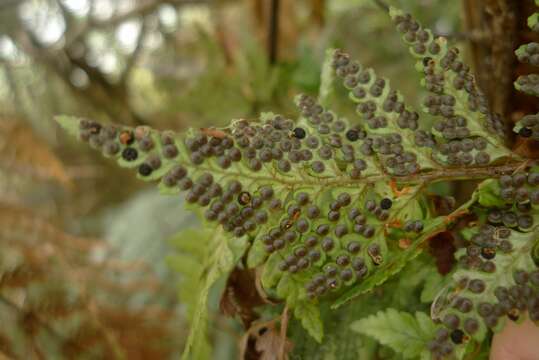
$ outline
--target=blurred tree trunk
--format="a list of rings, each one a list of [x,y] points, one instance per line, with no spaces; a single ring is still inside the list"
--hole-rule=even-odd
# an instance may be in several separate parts
[[[507,123],[508,135],[512,135],[511,130],[514,124],[524,113],[538,112],[537,100],[515,90],[513,83],[519,75],[523,73],[523,65],[518,62],[514,52],[521,44],[531,41],[531,32],[527,26],[527,19],[535,10],[534,0],[462,0],[462,14],[464,30],[467,35],[470,54],[470,63],[476,76],[479,86],[486,95],[493,110],[503,116]],[[478,183],[473,181],[455,183],[455,191],[457,203],[467,200]]]
[[[472,63],[479,85],[487,96],[494,111],[504,116],[512,126],[513,121],[518,120],[525,113],[539,111],[536,99],[530,97],[516,91],[512,84],[521,73],[528,72],[517,60],[514,51],[522,44],[537,39],[537,34],[533,34],[527,26],[527,17],[531,15],[536,8],[533,0],[462,0],[462,11],[465,30],[471,40],[469,44]]]
[[[245,0],[251,11],[257,37],[258,37],[263,44],[270,44],[272,35],[277,37],[277,61],[290,60],[295,58],[297,43],[302,31],[302,25],[300,22],[298,7],[305,6],[309,9],[309,15],[308,22],[314,23],[320,28],[324,25],[325,19],[325,10],[326,0],[310,0],[306,2],[300,2],[292,0]],[[269,31],[272,14],[271,10],[274,1],[280,1],[277,23],[277,32],[273,34]]]
[[[491,105],[496,112],[506,115],[508,110],[515,58],[511,51],[515,48],[517,22],[519,21],[516,6],[516,1],[508,0],[463,0],[462,8],[465,29],[468,34],[472,34],[471,38],[470,47],[472,62],[478,83],[487,96]]]

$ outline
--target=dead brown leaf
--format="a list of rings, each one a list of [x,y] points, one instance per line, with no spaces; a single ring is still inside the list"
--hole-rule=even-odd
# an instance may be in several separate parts
[[[454,237],[450,231],[444,231],[437,234],[429,239],[429,248],[431,255],[435,258],[435,262],[439,273],[444,275],[450,272],[455,262],[454,254],[456,250],[454,243]]]
[[[257,323],[252,325],[243,337],[240,344],[240,359],[245,360],[284,360],[288,359],[288,354],[293,348],[293,343],[286,337],[287,311],[284,312],[280,331],[276,329],[276,323],[278,318],[270,321]]]
[[[236,267],[229,276],[224,290],[220,300],[220,308],[223,314],[232,317],[238,315],[242,321],[245,329],[249,328],[252,322],[258,319],[258,315],[255,311],[255,308],[266,303],[258,293],[255,283],[256,279],[255,270]]]
[[[279,333],[279,332],[272,328],[266,331],[260,336],[256,342],[255,348],[260,354],[261,352],[260,360],[280,360],[281,349],[285,349],[282,351],[284,360],[288,358],[287,354],[292,350],[293,346],[292,342],[285,337],[283,341]]]

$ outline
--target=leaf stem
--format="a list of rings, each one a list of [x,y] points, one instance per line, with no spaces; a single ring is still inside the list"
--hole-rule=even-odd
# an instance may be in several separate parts
[[[443,181],[484,179],[489,178],[497,178],[505,174],[510,174],[529,164],[528,160],[523,160],[483,167],[466,167],[444,168],[433,169],[417,174],[396,177],[386,174],[376,174],[357,179],[352,179],[347,176],[343,176],[312,179],[306,178],[299,180],[287,179],[281,176],[277,177],[261,176],[252,175],[247,173],[224,171],[224,175],[233,177],[234,176],[252,179],[254,181],[268,181],[277,182],[287,186],[309,185],[318,186],[345,186],[356,187],[362,184],[373,184],[379,182],[388,182],[393,180],[398,184],[412,184],[431,183]],[[220,171],[212,169],[211,171],[216,173]]]
[[[279,360],[285,360],[286,358],[285,350],[286,340],[286,333],[287,333],[289,317],[288,312],[289,310],[288,305],[285,305],[283,312],[281,316],[280,337],[280,343],[278,357]]]

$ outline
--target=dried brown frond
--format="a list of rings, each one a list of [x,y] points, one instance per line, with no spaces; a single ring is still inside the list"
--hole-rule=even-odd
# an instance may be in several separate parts
[[[131,296],[144,292],[155,298],[165,287],[159,279],[150,272],[151,267],[141,262],[110,261],[96,262],[92,256],[92,250],[102,243],[96,240],[81,238],[67,234],[27,209],[19,208],[0,203],[0,318],[11,319],[10,323],[2,324],[13,330],[4,338],[0,338],[0,353],[10,354],[10,349],[22,349],[16,345],[20,337],[13,334],[22,334],[25,342],[24,353],[15,352],[14,358],[35,358],[51,356],[55,358],[79,358],[84,357],[110,359],[126,358],[133,359],[159,359],[168,358],[181,347],[177,340],[178,319],[173,309],[152,303],[129,306]],[[55,343],[61,354],[49,354],[49,346],[44,343],[42,334],[47,334]]]
[[[10,238],[19,240],[35,246],[37,244],[49,243],[64,247],[68,249],[79,251],[88,251],[97,246],[103,245],[87,239],[81,239],[66,233],[56,228],[46,220],[37,215],[30,210],[0,202],[0,239],[9,240]]]
[[[0,273],[0,288],[12,288],[23,287],[27,286],[30,282],[38,280],[43,270],[34,268],[31,264],[20,264],[12,269],[8,269],[4,270]]]
[[[0,170],[11,176],[16,176],[25,178],[30,177],[37,180],[54,180],[65,186],[71,186],[70,179],[61,162],[52,151],[49,146],[34,133],[33,129],[26,125],[21,121],[17,121],[0,118]]]
[[[0,360],[2,360],[9,359],[14,357],[14,354],[11,343],[8,336],[2,332],[0,332]]]

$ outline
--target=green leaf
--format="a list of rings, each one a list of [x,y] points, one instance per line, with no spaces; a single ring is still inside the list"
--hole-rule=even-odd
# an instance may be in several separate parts
[[[320,315],[320,310],[318,305],[311,302],[305,301],[300,301],[294,309],[294,313],[295,317],[299,319],[302,325],[313,338],[319,343],[321,343],[324,335],[323,326]]]
[[[539,97],[539,74],[530,74],[528,75],[522,75],[518,77],[514,84],[515,88],[520,91],[529,95]]]
[[[279,263],[282,261],[282,257],[277,253],[273,253],[268,259],[264,265],[261,280],[263,287],[267,289],[271,289],[278,284],[284,273],[280,271],[278,267]]]
[[[389,261],[380,266],[377,272],[366,280],[343,294],[333,303],[332,308],[337,308],[358,296],[367,292],[386,281],[389,278],[402,270],[406,264],[418,256],[422,251],[422,247],[427,240],[438,233],[444,230],[450,225],[456,221],[459,217],[468,212],[469,207],[473,205],[477,200],[477,192],[473,192],[471,200],[463,204],[451,214],[447,216],[442,216],[431,219],[425,226],[422,235],[415,240],[410,247],[393,255]]]
[[[498,209],[500,181],[487,180],[475,193],[486,193],[476,196],[480,205],[475,204],[472,209],[478,220],[461,229],[462,237],[467,243],[466,248],[462,248],[456,253],[457,265],[449,283],[439,291],[432,305],[432,318],[441,320],[456,316],[462,325],[465,321],[476,321],[476,331],[469,331],[464,327],[467,336],[480,343],[486,339],[490,331],[499,332],[509,320],[522,321],[526,316],[522,307],[505,308],[504,296],[519,299],[526,296],[513,292],[525,287],[532,292],[536,291],[537,282],[527,280],[531,273],[536,273],[537,269],[532,256],[532,250],[539,234],[539,226],[537,222],[537,209],[533,206],[522,214],[516,200],[503,202],[503,210]],[[523,229],[515,225],[510,229],[486,216],[489,213],[508,210],[515,211],[516,217],[529,216],[534,220],[532,227]],[[460,313],[458,302],[466,298],[470,303],[469,310]],[[496,311],[502,310],[507,316],[490,316],[489,306]],[[455,348],[457,354],[465,354],[466,343]],[[529,309],[532,318],[537,316],[533,309]],[[481,256],[473,255],[478,248]],[[517,172],[513,176],[523,176],[522,172]]]
[[[247,128],[253,129],[243,136],[249,142],[254,141],[252,131],[267,131],[270,125],[280,138],[290,139],[290,129],[294,126],[292,121],[266,112],[262,117],[265,124],[251,123],[242,120],[234,121],[228,129],[190,130],[183,134],[158,131],[147,127],[132,128],[114,125],[102,125],[94,121],[71,118],[58,118],[59,123],[70,131],[117,161],[121,167],[138,168],[140,180],[160,182],[159,186],[167,194],[178,193],[182,187],[188,188],[187,201],[195,208],[206,207],[204,215],[208,220],[208,226],[216,226],[216,211],[222,211],[225,205],[233,212],[230,219],[225,218],[226,232],[236,234],[230,237],[232,245],[238,235],[246,235],[253,240],[248,260],[249,266],[256,266],[265,261],[262,283],[266,291],[273,292],[285,273],[279,268],[283,260],[291,255],[308,236],[319,236],[316,232],[321,223],[328,226],[328,234],[335,233],[337,226],[345,226],[346,236],[334,238],[333,250],[323,252],[318,260],[303,271],[290,276],[292,286],[281,285],[277,295],[291,301],[306,298],[304,287],[326,263],[335,262],[350,241],[362,241],[361,255],[365,260],[367,274],[363,288],[368,290],[384,281],[404,265],[409,256],[388,273],[380,272],[368,250],[370,245],[379,248],[380,262],[392,264],[393,252],[386,243],[383,224],[386,220],[380,220],[373,212],[367,213],[362,209],[366,200],[378,203],[385,198],[394,204],[388,212],[389,221],[404,222],[428,217],[419,203],[423,201],[419,192],[421,185],[409,184],[406,193],[397,196],[389,185],[389,178],[383,173],[375,156],[365,156],[358,184],[352,180],[350,160],[344,160],[345,153],[330,145],[332,136],[321,134],[319,139],[332,154],[331,159],[322,159],[319,151],[311,152],[313,158],[326,164],[326,169],[323,173],[313,171],[308,164],[299,163],[289,171],[280,170],[276,160],[268,162],[259,169],[253,169],[248,156],[223,167],[218,157],[206,156],[196,161],[193,157],[208,151],[207,145],[228,141],[228,148],[243,151],[241,146],[235,147],[235,139]],[[258,207],[265,218],[262,225],[252,224],[247,231],[233,220],[244,210],[254,211],[249,201],[255,197],[259,199]],[[289,228],[288,233],[293,235],[296,242],[276,251],[267,249],[268,245],[264,243],[271,232],[282,232],[283,227]],[[375,233],[367,237],[363,233],[353,235],[354,220],[346,215],[352,209],[364,214],[367,224]],[[290,207],[297,206],[298,196],[307,196],[307,205],[318,207],[318,215],[308,219],[306,204],[299,205],[298,216],[289,213]],[[346,204],[341,206],[340,222],[326,220],[332,206],[342,196],[347,197]],[[316,131],[316,124],[303,117],[298,123],[308,134]],[[345,144],[360,153],[361,141],[354,139]],[[239,200],[238,187],[248,196],[246,205]],[[363,279],[355,278],[335,290],[348,287]],[[297,231],[295,222],[303,222],[308,227],[301,232]],[[261,200],[263,190],[271,190],[270,199]],[[371,175],[387,181],[366,181]],[[166,147],[176,149],[171,156],[167,156]],[[180,180],[173,177],[179,168],[181,172]],[[300,98],[299,102],[306,106],[308,98]],[[342,118],[344,128],[350,128],[348,121]],[[278,207],[270,207],[270,201],[277,201]],[[418,234],[411,233],[406,235],[413,240]],[[133,153],[133,159],[124,155],[129,151]],[[302,146],[302,142],[295,138],[297,146]],[[206,189],[211,189],[212,195],[207,195]],[[364,171],[366,180],[361,184]],[[237,184],[234,191],[231,184]],[[187,179],[189,186],[184,186]]]
[[[467,297],[474,303],[475,309],[466,316],[481,319],[481,317],[477,312],[477,304],[486,302],[497,305],[498,301],[494,291],[499,287],[510,288],[516,285],[514,278],[514,271],[519,270],[530,272],[534,271],[536,267],[531,256],[531,249],[539,233],[537,229],[533,232],[523,233],[512,231],[508,240],[512,245],[512,249],[508,251],[497,251],[496,256],[493,260],[496,270],[492,272],[487,272],[475,267],[467,268],[461,265],[464,261],[459,261],[459,267],[452,276],[452,282],[438,294],[433,305],[433,316],[438,319],[442,319],[449,314],[459,314],[453,307],[458,297]],[[475,293],[461,286],[463,279],[480,280],[485,284],[485,290],[480,293]],[[479,332],[470,335],[479,342],[484,341],[487,331],[485,323],[481,321]],[[501,316],[491,330],[500,331],[504,326],[507,318]],[[458,259],[465,254],[464,248],[457,255]],[[473,228],[478,234],[479,226]]]
[[[337,309],[331,309],[326,301],[317,304],[321,312],[321,316],[324,327],[324,339],[321,345],[303,331],[303,327],[296,320],[290,323],[290,329],[291,339],[295,345],[291,359],[329,359],[348,360],[381,358],[388,359],[399,359],[398,355],[372,338],[365,335],[359,334],[351,329],[350,325],[356,321],[377,313],[390,307],[400,309],[418,306],[418,291],[421,285],[416,279],[411,284],[407,280],[407,276],[419,270],[427,259],[426,256],[408,264],[401,276],[392,278],[375,291],[363,295],[354,301],[348,303]]]
[[[441,275],[436,271],[430,273],[425,282],[424,287],[421,293],[420,297],[420,301],[424,303],[430,303],[434,300],[436,296],[444,286],[447,280],[447,277]]]
[[[416,244],[408,252],[387,245],[385,223],[403,224],[409,221],[429,220],[430,215],[421,191],[423,184],[413,176],[400,186],[395,178],[387,175],[380,161],[387,158],[368,152],[353,161],[366,147],[371,147],[371,139],[360,138],[359,129],[356,138],[340,137],[336,140],[335,134],[320,132],[312,111],[320,112],[340,125],[341,132],[354,126],[348,119],[336,119],[336,115],[318,106],[312,98],[302,96],[297,100],[305,116],[296,123],[281,116],[264,113],[260,122],[234,121],[228,128],[191,130],[181,134],[155,130],[147,127],[134,128],[116,125],[103,125],[94,121],[59,116],[58,122],[69,131],[116,161],[122,167],[137,168],[140,180],[159,181],[159,188],[166,194],[179,193],[181,189],[188,190],[186,199],[192,208],[203,208],[208,226],[216,226],[235,236],[248,236],[252,241],[251,252],[247,257],[249,266],[256,266],[267,261],[261,283],[267,291],[273,293],[284,272],[278,268],[310,236],[320,237],[316,232],[321,224],[328,225],[327,234],[334,234],[338,227],[344,227],[345,235],[331,239],[334,243],[331,250],[321,252],[320,257],[293,275],[294,283],[303,290],[289,298],[306,297],[304,287],[327,263],[334,263],[351,241],[361,242],[362,251],[358,254],[364,261],[366,270],[333,290],[338,293],[359,283],[358,294],[367,291],[382,283],[421,251]],[[268,131],[278,138],[277,145],[282,148],[281,140],[291,142],[294,147],[307,152],[311,160],[287,162],[289,170],[283,170],[278,159],[255,163],[240,140],[246,141],[258,157],[267,138]],[[379,204],[384,199],[390,200],[393,205],[382,220],[379,214],[364,210],[365,201],[370,201]],[[291,132],[294,126],[302,127],[307,136],[317,136],[317,150],[310,151],[305,140],[298,139]],[[269,235],[276,232],[294,236],[294,241],[288,241],[280,248],[266,243]],[[333,206],[341,195],[349,198],[339,209],[339,222],[327,220]],[[397,236],[404,236],[413,243],[419,234],[396,228],[390,231],[393,240],[398,241]],[[363,230],[354,230],[356,220],[346,214],[352,210],[361,213],[366,222]],[[254,209],[264,217],[260,224],[243,218],[243,211],[248,210],[252,218]],[[398,133],[386,133],[381,130],[372,132],[381,139],[399,141]],[[411,133],[407,133],[404,140],[412,162],[416,151],[409,145]],[[307,205],[316,207],[318,214],[311,218],[307,216]],[[223,159],[230,160],[232,149],[242,156],[231,162],[223,163]],[[297,205],[300,194],[308,196],[307,204]],[[271,190],[270,198],[261,200],[263,190]],[[296,221],[305,224],[306,230],[298,231]],[[374,257],[368,251],[372,246],[380,253]],[[315,161],[323,166],[322,171],[315,171]],[[299,211],[293,214],[288,211],[298,205]],[[246,204],[238,196],[246,193]],[[290,297],[282,289],[279,296]],[[288,159],[295,150],[288,149]],[[327,154],[322,156],[322,143]],[[258,199],[256,207],[250,199]],[[374,230],[368,237],[365,230]],[[392,122],[390,131],[397,130]],[[396,194],[399,187],[403,194]],[[220,221],[217,215],[225,215]],[[390,91],[388,85],[383,93]]]
[[[421,247],[422,243],[432,236],[437,232],[442,231],[447,225],[445,217],[439,217],[430,222],[425,229],[425,234],[415,241],[410,247],[395,254],[385,263],[371,276],[357,286],[346,292],[336,300],[332,306],[332,308],[337,308],[358,296],[367,292],[380,285],[392,276],[400,272],[406,265],[410,261],[419,255],[422,251]]]
[[[206,231],[199,231],[190,229],[176,236],[171,242],[181,251],[192,249],[190,261],[185,261],[190,258],[182,254],[171,256],[168,263],[175,269],[187,275],[185,282],[181,284],[180,296],[187,295],[191,300],[187,303],[190,307],[190,333],[182,356],[182,360],[209,358],[210,349],[206,334],[208,319],[208,294],[213,284],[220,278],[231,271],[238,259],[245,250],[247,243],[245,238],[228,238],[219,230],[214,232]]]
[[[511,151],[504,145],[505,127],[502,119],[491,113],[487,106],[487,100],[478,87],[469,69],[462,62],[458,49],[449,46],[446,39],[442,37],[434,37],[432,31],[419,25],[417,31],[426,35],[423,40],[415,36],[411,39],[405,35],[407,31],[406,23],[417,22],[401,10],[391,7],[390,15],[397,27],[412,56],[417,59],[416,68],[424,77],[422,83],[431,94],[424,101],[424,111],[439,118],[433,126],[432,132],[439,145],[434,153],[434,158],[443,164],[469,166],[473,164],[483,166],[502,158],[507,158],[511,156]],[[464,154],[457,154],[450,148],[452,139],[475,141],[479,137],[485,141],[481,150],[472,147],[471,151]],[[450,129],[448,118],[454,121],[458,118],[465,123],[464,132],[460,133],[454,132]],[[460,64],[460,71],[453,71],[452,66],[456,63]],[[465,76],[468,80],[465,87],[461,77]],[[468,101],[471,93],[476,101]]]
[[[334,92],[334,85],[335,75],[331,63],[333,59],[333,55],[336,49],[327,49],[325,54],[324,61],[322,65],[322,70],[320,83],[319,94],[319,101],[321,105],[326,107],[330,105],[331,96]]]
[[[265,262],[268,257],[268,255],[264,247],[264,244],[260,241],[255,241],[252,246],[249,250],[247,260],[247,264],[248,268],[255,268],[261,265]]]
[[[421,170],[438,168],[442,165],[432,160],[432,148],[435,144],[429,139],[420,142],[418,138],[430,138],[423,130],[419,130],[419,114],[405,104],[402,94],[391,88],[389,79],[377,76],[374,70],[370,68],[364,69],[358,61],[351,61],[349,55],[337,49],[333,56],[335,72],[341,76],[343,85],[349,92],[349,99],[357,104],[356,112],[364,119],[364,131],[374,139],[390,141],[397,135],[400,140],[398,144],[402,148],[401,153],[415,159],[402,168],[396,165],[385,166],[385,170],[395,175],[401,175],[415,173]],[[390,163],[395,159],[392,154],[382,150],[383,147],[372,146],[377,156],[380,166]],[[355,75],[342,73],[347,67],[336,65],[342,62],[350,62],[349,66],[354,66],[358,69]],[[397,111],[393,108],[401,106],[401,110]],[[380,127],[381,121],[384,125]],[[368,110],[370,107],[373,111]]]
[[[62,127],[65,130],[71,135],[74,136],[78,136],[79,132],[79,122],[81,119],[77,117],[64,115],[60,115],[55,117],[55,119]]]
[[[291,308],[295,308],[299,297],[300,297],[301,285],[294,281],[291,275],[286,274],[282,276],[276,288],[276,293],[278,297],[286,300],[287,305]]]
[[[351,326],[354,331],[367,335],[374,338],[381,343],[390,347],[407,359],[420,357],[426,347],[426,343],[431,340],[432,335],[435,331],[436,327],[430,318],[425,314],[421,312],[416,312],[415,316],[405,312],[400,312],[390,307],[389,309],[355,322]]]
[[[528,18],[528,26],[532,29],[534,29],[537,25],[539,22],[539,13],[536,13],[534,14]]]
[[[489,207],[503,207],[506,203],[499,196],[500,190],[499,181],[492,179],[481,182],[477,189],[478,197],[478,201],[482,206]]]

